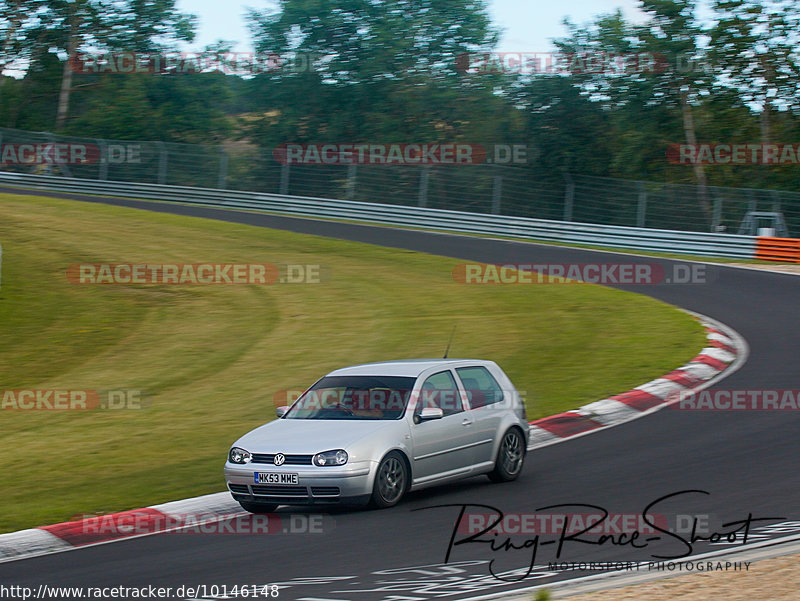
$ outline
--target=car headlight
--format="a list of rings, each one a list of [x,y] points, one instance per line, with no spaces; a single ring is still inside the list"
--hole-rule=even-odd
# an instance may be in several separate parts
[[[314,465],[323,467],[326,466],[338,466],[346,464],[348,460],[348,455],[346,451],[339,449],[341,450],[335,450],[327,451],[314,455],[313,460]]]
[[[244,464],[249,463],[252,459],[251,453],[241,448],[233,447],[229,452],[229,462],[236,464]]]

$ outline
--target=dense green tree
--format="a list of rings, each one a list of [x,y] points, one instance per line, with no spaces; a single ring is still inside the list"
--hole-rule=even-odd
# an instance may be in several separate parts
[[[491,27],[484,2],[476,0],[399,0],[391,1],[351,0],[281,0],[276,11],[251,13],[257,50],[262,54],[293,58],[288,67],[275,69],[256,78],[252,88],[262,101],[265,117],[254,125],[254,136],[280,141],[296,141],[330,139],[361,141],[372,139],[389,141],[434,140],[441,137],[465,135],[472,125],[483,130],[486,119],[503,120],[504,112],[497,109],[503,102],[492,96],[493,86],[489,79],[464,78],[458,71],[458,57],[464,53],[490,50],[497,40],[497,33]]]
[[[456,58],[464,53],[490,49],[496,43],[498,34],[491,26],[484,0],[302,0],[278,0],[276,11],[250,11],[257,50],[266,54],[305,53],[315,58],[314,67],[326,82],[350,85],[407,79],[414,75],[423,78],[456,71]]]
[[[695,0],[640,0],[640,8],[648,17],[643,24],[632,24],[625,21],[620,13],[599,18],[590,28],[582,29],[571,24],[571,36],[556,43],[567,56],[608,58],[609,68],[581,70],[581,62],[575,61],[579,68],[571,68],[571,75],[578,81],[585,92],[605,101],[616,110],[622,111],[636,144],[622,147],[627,157],[617,163],[642,162],[638,151],[647,141],[638,134],[644,130],[656,135],[652,123],[671,126],[669,130],[658,130],[661,134],[650,140],[650,148],[658,146],[671,136],[673,144],[680,141],[693,146],[698,140],[695,111],[709,94],[713,74],[693,67],[704,55],[702,44],[703,29],[697,20]],[[706,170],[702,164],[694,164],[693,168],[696,183],[701,187],[699,201],[705,214],[710,216],[710,203],[704,191],[707,184]],[[681,130],[675,130],[676,117],[680,118]],[[667,143],[661,147],[666,151]]]
[[[178,40],[191,38],[193,19],[177,11],[173,0],[0,0],[0,70],[14,64],[16,78],[0,76],[0,126],[42,131],[53,128],[77,136],[219,144],[238,139],[236,173],[249,182],[275,176],[276,165],[260,149],[288,142],[452,142],[528,144],[531,162],[517,187],[527,180],[564,182],[564,172],[685,183],[764,187],[797,188],[796,168],[755,166],[681,166],[668,163],[664,152],[672,143],[794,141],[800,136],[800,90],[797,48],[800,37],[800,15],[793,0],[713,0],[710,24],[700,26],[694,0],[639,0],[646,20],[629,23],[620,12],[600,16],[587,26],[568,25],[568,35],[556,42],[564,59],[557,73],[529,76],[464,70],[462,57],[491,54],[498,38],[481,0],[278,0],[271,11],[253,11],[250,19],[260,60],[252,77],[211,71],[196,73],[74,74],[66,59],[77,52],[129,51],[156,54],[169,51]],[[203,51],[223,62],[233,43],[220,40]],[[710,199],[701,193],[696,201],[707,213]],[[407,184],[412,189],[418,182],[410,172]],[[68,102],[73,91],[80,94],[80,102]],[[556,193],[549,209],[560,210]],[[540,203],[534,195],[519,202]],[[491,198],[491,189],[477,192]]]
[[[59,86],[62,74],[62,63],[56,55],[43,48],[38,48],[30,55],[30,64],[23,79],[11,79],[0,91],[0,126],[37,131],[50,131],[55,120]]]
[[[3,75],[9,66],[29,60],[38,40],[37,19],[40,12],[45,3],[43,0],[0,0],[0,88],[4,81]]]
[[[57,50],[64,59],[55,126],[56,130],[61,130],[65,125],[69,110],[70,96],[73,90],[73,64],[71,59],[81,52],[98,51],[156,52],[164,50],[177,40],[192,41],[194,33],[194,17],[177,12],[174,0],[120,0],[113,2],[102,0],[45,0],[39,13],[34,31],[39,44]]]
[[[202,144],[218,143],[231,133],[230,121],[225,112],[225,106],[232,96],[227,83],[231,77],[219,73],[197,74],[173,74],[153,75],[144,73],[123,75],[107,74],[98,77],[94,88],[84,104],[70,121],[67,131],[73,135],[132,140],[156,140]]]
[[[766,143],[773,141],[773,113],[800,108],[800,56],[797,51],[800,40],[800,13],[795,0],[715,0],[713,7],[716,19],[710,34],[709,59],[714,62],[717,87],[735,90],[745,103],[754,105],[759,112],[761,142]]]
[[[531,147],[536,149],[537,162],[544,170],[602,175],[608,175],[615,154],[618,150],[618,138],[621,131],[616,129],[612,120],[613,112],[598,102],[594,102],[581,92],[570,78],[560,75],[549,75],[520,81],[511,93],[516,105],[521,107],[524,115],[523,138]]]

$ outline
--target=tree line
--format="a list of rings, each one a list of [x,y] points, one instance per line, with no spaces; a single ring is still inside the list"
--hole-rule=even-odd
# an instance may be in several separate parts
[[[252,10],[246,15],[256,53],[249,62],[231,52],[232,43],[222,40],[189,57],[178,53],[181,44],[194,41],[197,17],[179,12],[172,0],[0,0],[0,127],[123,140],[155,140],[203,144],[242,143],[269,148],[288,143],[358,143],[463,142],[477,144],[524,144],[533,149],[532,174],[570,173],[708,185],[797,189],[800,156],[791,161],[800,141],[800,11],[795,0],[714,0],[702,15],[695,0],[639,0],[645,21],[630,22],[619,12],[599,16],[587,24],[566,23],[568,34],[554,41],[558,52],[497,53],[499,32],[489,18],[485,0],[280,0],[272,10]],[[680,161],[682,149],[704,148],[707,160]],[[756,165],[766,145],[771,145],[782,161]],[[745,161],[721,161],[734,147],[741,147]]]

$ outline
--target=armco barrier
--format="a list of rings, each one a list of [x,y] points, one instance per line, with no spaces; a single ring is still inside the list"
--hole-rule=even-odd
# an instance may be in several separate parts
[[[756,244],[756,253],[755,258],[762,260],[786,262],[796,263],[800,263],[800,239],[767,237],[758,237]]]
[[[652,229],[536,219],[510,216],[319,198],[285,196],[252,192],[138,183],[104,181],[0,172],[0,185],[22,188],[96,195],[169,201],[211,207],[260,211],[297,216],[338,219],[457,232],[516,237],[546,241],[614,247],[638,250],[697,255],[754,259],[756,254],[756,238],[751,236]]]

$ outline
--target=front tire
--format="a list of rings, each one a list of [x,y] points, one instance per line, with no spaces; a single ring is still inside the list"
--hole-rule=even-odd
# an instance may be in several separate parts
[[[387,508],[396,505],[402,498],[408,487],[409,471],[403,458],[398,451],[392,451],[381,460],[376,473],[371,500],[373,505],[378,508]]]
[[[251,513],[257,514],[261,514],[272,513],[277,509],[278,505],[269,503],[257,503],[246,501],[238,500],[239,503],[243,509]]]
[[[523,435],[519,429],[515,428],[511,428],[504,435],[499,446],[498,453],[494,469],[488,475],[489,479],[494,482],[509,482],[517,479],[522,470],[526,451]]]

